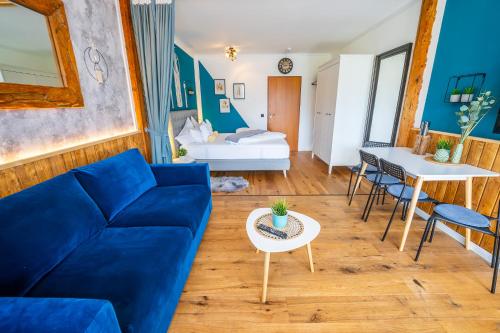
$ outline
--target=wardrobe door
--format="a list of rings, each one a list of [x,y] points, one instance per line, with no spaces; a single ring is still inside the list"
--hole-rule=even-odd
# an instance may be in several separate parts
[[[326,98],[328,91],[328,87],[327,76],[324,70],[318,72],[317,79],[316,95],[315,112],[314,118],[313,139],[313,153],[321,158],[320,154],[322,149],[323,135],[324,132],[323,127],[323,121],[324,123],[323,115],[326,109],[325,102],[326,104]]]
[[[336,63],[327,69],[326,72],[328,85],[327,89],[326,98],[325,109],[323,113],[322,128],[322,147],[320,155],[323,161],[325,161],[329,165],[331,160],[332,146],[333,133],[335,117],[335,109],[337,98],[338,81],[339,69],[339,63]]]

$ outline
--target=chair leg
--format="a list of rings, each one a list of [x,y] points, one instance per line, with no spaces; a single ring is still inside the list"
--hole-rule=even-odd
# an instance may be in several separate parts
[[[437,221],[435,218],[432,225],[431,235],[430,233],[429,241],[427,242],[432,243],[433,237],[434,237],[435,229]]]
[[[355,184],[353,189],[352,190],[350,194],[349,205],[348,203],[349,207],[351,204],[355,193],[354,192],[356,188],[355,188],[357,183],[358,183],[360,176],[361,178],[360,171],[358,171],[356,178],[356,180],[354,184]]]
[[[493,279],[491,289],[491,293],[495,293],[496,292],[496,288],[497,278],[499,267],[499,261],[500,253],[499,255],[500,247],[500,246],[497,245],[497,249],[495,259],[495,264],[494,268]],[[498,244],[500,236],[498,235],[497,234],[496,239],[497,244]]]
[[[382,205],[386,204],[385,203],[386,193],[386,189],[384,186],[383,191]]]
[[[390,218],[387,226],[383,235],[381,239],[381,241],[384,241],[390,228],[395,214],[398,206],[400,202],[401,198],[402,197],[398,197],[397,201]]]
[[[402,213],[402,217],[401,217],[404,222],[406,219],[406,214],[408,206],[408,202],[404,202],[403,205]]]
[[[375,196],[373,196],[367,211],[365,216],[364,221],[367,222],[368,218],[372,208],[373,204],[375,200]],[[377,191],[381,190],[380,189],[379,185],[376,185]]]
[[[497,237],[495,236],[494,246],[493,250],[492,255],[491,267],[493,268],[495,263],[498,249],[499,243],[499,237]]]
[[[414,260],[417,261],[418,261],[423,245],[426,239],[432,224],[434,219],[434,216],[431,216],[427,222],[422,238]]]
[[[350,177],[350,178],[348,186],[347,196],[349,197],[351,188],[352,180],[353,176],[353,172],[351,170]]]
[[[373,183],[371,189],[366,203],[364,209],[361,219],[364,219],[364,217],[367,211],[367,209],[369,205],[370,201],[372,197],[373,192],[374,194],[374,190],[377,184]]]
[[[378,187],[377,194],[377,203],[375,204],[379,205],[380,201],[380,189],[382,188]]]

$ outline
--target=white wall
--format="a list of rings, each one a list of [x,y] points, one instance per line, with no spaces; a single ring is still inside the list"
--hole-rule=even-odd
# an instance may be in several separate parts
[[[226,93],[235,107],[250,127],[267,129],[267,76],[283,75],[277,69],[278,61],[285,55],[281,54],[239,54],[237,60],[232,62],[225,58],[223,54],[214,55],[197,55],[197,57],[214,78],[226,79]],[[316,77],[318,67],[330,59],[332,55],[326,54],[288,54],[294,63],[293,71],[288,75],[302,76],[301,112],[300,117],[298,150],[312,150],[312,135],[315,95],[315,88],[312,84]],[[235,82],[245,83],[246,93],[246,100],[236,100],[232,98],[232,87]]]
[[[379,54],[410,42],[414,43],[418,27],[418,23],[420,15],[421,1],[416,1],[393,15],[354,40],[338,51],[339,54],[349,54],[354,53],[363,54]]]

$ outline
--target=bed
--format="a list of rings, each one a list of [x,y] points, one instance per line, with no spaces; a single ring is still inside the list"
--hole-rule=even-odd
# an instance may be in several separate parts
[[[183,147],[187,149],[189,156],[193,158],[198,162],[204,162],[208,163],[212,171],[238,171],[261,170],[281,170],[286,178],[286,173],[290,168],[290,149],[288,144],[285,139],[276,139],[260,142],[244,144],[234,144],[228,143],[224,140],[229,133],[222,133],[217,136],[214,142],[200,143],[192,143]],[[197,118],[197,110],[187,110],[171,112],[171,118],[174,136],[178,135],[182,129],[187,119],[192,116]],[[177,141],[175,146],[179,149]]]

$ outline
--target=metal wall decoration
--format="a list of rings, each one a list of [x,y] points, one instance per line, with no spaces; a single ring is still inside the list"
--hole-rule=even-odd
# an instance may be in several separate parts
[[[104,84],[107,80],[109,76],[108,66],[104,56],[94,45],[87,47],[84,51],[84,61],[88,72],[90,76],[100,84]]]

